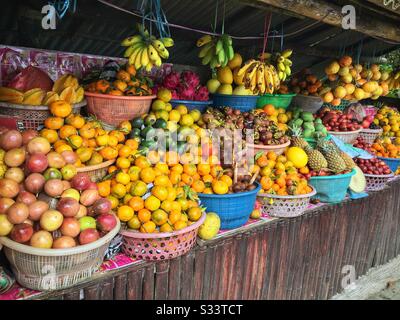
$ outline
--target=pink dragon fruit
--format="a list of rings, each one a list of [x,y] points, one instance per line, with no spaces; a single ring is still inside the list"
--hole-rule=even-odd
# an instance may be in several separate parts
[[[200,86],[194,96],[194,100],[199,101],[208,101],[209,99],[209,92],[207,88],[208,87],[202,86],[201,87]]]
[[[167,75],[164,79],[163,84],[164,87],[170,90],[172,90],[176,89],[180,82],[180,74],[176,72],[171,72],[171,73]]]
[[[200,82],[199,76],[195,73],[193,71],[187,70],[183,72],[182,73],[181,77],[183,82],[187,87],[196,88],[199,86]]]
[[[182,100],[193,100],[195,93],[195,88],[191,87],[183,86],[185,85],[180,85],[178,88],[177,92],[179,95],[179,99]]]
[[[179,100],[179,96],[176,90],[171,90],[172,98],[172,99],[177,100]]]

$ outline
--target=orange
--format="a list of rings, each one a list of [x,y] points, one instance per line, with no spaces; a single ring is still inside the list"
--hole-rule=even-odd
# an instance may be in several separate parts
[[[129,139],[125,141],[125,145],[131,148],[131,150],[137,150],[139,145],[138,141],[137,141],[133,139]]]
[[[41,130],[40,135],[46,139],[52,144],[54,143],[59,139],[57,131],[53,129],[49,129],[45,128],[46,129]]]
[[[78,135],[74,134],[67,138],[67,142],[75,149],[76,149],[80,148],[83,144],[83,138]]]
[[[176,189],[176,198],[179,198],[186,197],[186,193],[183,187],[179,187],[177,188]]]
[[[213,182],[212,188],[215,193],[218,194],[222,195],[223,194],[227,194],[229,190],[229,188],[226,182],[220,180]]]
[[[118,130],[114,130],[109,133],[110,136],[113,136],[117,138],[118,142],[124,142],[125,140],[125,136],[122,131]]]
[[[181,219],[179,220],[186,222],[188,222],[188,217],[186,213],[182,213]]]
[[[174,201],[175,200],[177,196],[177,192],[175,188],[168,186],[167,189],[168,193],[167,200],[172,201]]]
[[[167,175],[159,174],[155,179],[153,183],[156,186],[163,186],[165,187],[172,186],[172,185]],[[157,169],[156,167],[155,171]]]
[[[160,227],[160,232],[165,233],[173,232],[173,229],[169,223],[166,223],[161,226]]]
[[[179,198],[177,201],[180,205],[181,206],[181,210],[185,211],[186,210],[188,209],[188,200],[187,200],[183,198]]]
[[[169,179],[173,185],[174,185],[178,184],[181,180],[181,174],[175,171],[172,171],[169,176]]]
[[[130,75],[135,76],[136,74],[136,70],[134,66],[132,65],[130,65],[126,67],[126,70]],[[129,78],[128,82],[130,80],[130,76]],[[125,76],[126,78],[126,75]]]
[[[188,216],[191,221],[195,221],[199,220],[202,214],[202,209],[198,207],[191,207],[188,212]]]
[[[208,164],[198,164],[197,167],[197,172],[202,176],[208,175],[209,174],[211,169],[210,170],[210,165]]]
[[[262,155],[258,158],[256,162],[259,167],[266,167],[268,164],[268,157],[264,154]]]
[[[167,199],[168,200],[164,200],[161,204],[160,208],[167,212],[171,212],[172,205],[172,201]]]
[[[191,176],[193,176],[197,171],[197,169],[195,165],[193,164],[184,164],[183,167],[183,172]]]
[[[277,156],[275,152],[271,151],[270,150],[267,154],[267,156],[268,160],[275,161],[277,160]]]
[[[130,179],[130,175],[126,173],[122,172],[120,172],[115,176],[115,180],[119,183],[124,184],[122,185],[126,185],[131,181]]]
[[[141,224],[141,223],[137,216],[135,214],[132,219],[128,221],[128,227],[131,229],[138,230],[140,228]]]
[[[85,123],[85,121],[84,117],[78,114],[70,114],[65,120],[67,124],[71,125],[76,128],[78,129],[82,128]]]
[[[181,218],[181,212],[176,210],[172,210],[169,215],[168,218],[169,222],[172,224],[173,224],[180,220]]]
[[[119,204],[119,200],[115,197],[111,195],[107,196],[107,199],[110,200],[111,204],[111,208],[113,209],[117,208]]]
[[[172,201],[171,208],[171,210],[173,210],[181,212],[182,210],[181,204],[177,201]]]
[[[151,233],[155,232],[156,228],[156,226],[154,222],[150,221],[149,221],[145,223],[140,227],[140,232],[145,233]]]
[[[228,186],[229,187],[231,187],[233,183],[232,179],[227,175],[222,175],[220,179],[220,180],[225,182]]]
[[[61,140],[61,139],[57,141],[53,144],[53,148],[55,149],[62,145],[66,145],[68,143],[64,140]]]
[[[124,222],[127,222],[132,219],[134,215],[134,211],[131,207],[124,205],[125,206],[121,206],[118,208],[117,215],[120,220]]]
[[[57,130],[61,128],[62,127],[64,123],[64,119],[59,117],[49,117],[48,119],[47,117],[44,123],[44,124],[46,128],[51,129]]]
[[[204,183],[212,183],[214,179],[213,176],[212,176],[209,174],[205,175],[204,175],[202,179],[203,179]]]
[[[73,126],[69,125],[65,125],[61,127],[59,131],[59,135],[61,139],[65,139],[72,135],[76,135],[77,133],[76,129]]]
[[[142,156],[138,156],[140,157],[136,158],[135,163],[134,162],[135,166],[136,166],[142,169],[147,168],[145,167],[150,167],[150,165],[151,165],[149,161],[146,157]]]
[[[59,100],[52,102],[49,106],[50,113],[57,117],[65,118],[66,117],[72,112],[72,106],[67,102],[63,100]]]
[[[150,183],[154,181],[155,177],[155,173],[153,169],[149,167],[142,169],[140,173],[140,178],[142,181],[146,183]]]
[[[131,187],[130,189],[130,193],[134,196],[143,196],[147,191],[147,184],[142,181],[135,181],[137,182],[133,182]]]
[[[168,218],[168,214],[163,210],[161,209],[157,209],[151,214],[151,218],[154,223],[158,226],[160,226],[166,223],[167,223]]]
[[[116,197],[116,198],[121,199],[125,196],[127,191],[125,186],[123,184],[119,183],[118,183],[113,186],[112,186],[111,190],[111,194]]]
[[[199,180],[196,181],[195,180],[191,186],[191,188],[195,191],[199,193],[202,193],[204,191],[205,187],[205,185],[203,181]]]
[[[138,218],[140,222],[144,223],[151,220],[151,212],[147,209],[143,208],[138,211]]]
[[[163,174],[168,174],[169,172],[169,168],[167,164],[163,163],[160,163],[160,162],[156,164],[155,167],[157,169]]]
[[[79,135],[83,137],[83,138],[90,139],[95,137],[95,135],[96,131],[92,123],[86,123],[86,124],[82,126],[79,130]]]
[[[102,197],[106,197],[110,195],[111,191],[111,180],[106,180],[104,181],[98,182],[97,184],[99,195]]]
[[[133,196],[128,193],[124,196],[124,197],[122,201],[123,204],[128,205],[129,205],[129,202]]]
[[[274,183],[273,182],[270,178],[270,177],[265,176],[261,178],[260,183],[262,187],[264,190],[268,190],[272,187]]]
[[[177,222],[173,224],[173,227],[175,231],[181,230],[187,227],[187,223],[181,220],[177,221]]]
[[[156,163],[160,162],[160,156],[158,152],[159,151],[154,150],[152,150],[148,152],[147,157],[147,158],[151,164],[156,164]]]
[[[183,166],[181,164],[178,164],[174,165],[171,169],[171,170],[179,173],[180,174],[184,173],[183,172]]]
[[[121,169],[126,169],[130,167],[131,163],[129,159],[123,157],[119,157],[116,162],[116,166]]]
[[[66,144],[63,144],[59,146],[55,149],[56,152],[60,154],[64,151],[68,150],[69,151],[73,151],[72,147],[71,146]]]
[[[128,71],[123,70],[119,70],[116,77],[118,77],[116,78],[125,82],[127,82],[131,80],[131,76],[129,72],[128,74]],[[133,75],[134,75],[137,73],[135,72]],[[133,68],[129,69],[132,70],[132,69]]]
[[[212,177],[217,178],[221,175],[222,175],[223,171],[223,169],[220,165],[216,165],[216,166],[211,167],[211,169],[210,173]]]
[[[145,208],[151,211],[153,211],[157,210],[160,206],[161,203],[159,199],[156,197],[152,195],[145,200]]]
[[[128,146],[124,145],[119,149],[119,157],[127,157],[132,153],[132,149]]]
[[[109,136],[106,134],[102,134],[104,135],[100,135],[96,136],[95,140],[98,147],[99,146],[104,146],[108,145],[109,140]]]
[[[205,188],[203,192],[205,194],[213,194],[213,192],[211,188]]]
[[[265,105],[263,109],[265,113],[269,116],[271,116],[275,114],[275,106],[271,104],[266,104],[268,105]]]
[[[168,195],[168,191],[166,187],[162,186],[154,186],[151,191],[151,194],[158,198],[161,201],[163,201],[167,199]]]
[[[118,145],[118,141],[117,137],[109,135],[108,136],[108,145],[112,147],[116,147]]]
[[[193,177],[185,173],[184,172],[181,176],[181,181],[185,184],[189,186],[192,185],[193,181],[194,181]]]
[[[130,175],[130,180],[133,182],[139,180],[140,176],[140,168],[136,166],[131,166],[128,171],[129,177]]]
[[[100,150],[99,152],[102,157],[107,160],[111,160],[117,158],[118,156],[118,152],[117,150],[113,148],[108,146]]]

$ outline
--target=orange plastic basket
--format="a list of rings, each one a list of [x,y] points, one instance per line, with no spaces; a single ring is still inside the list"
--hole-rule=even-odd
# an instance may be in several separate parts
[[[155,95],[147,96],[117,96],[87,92],[85,92],[85,95],[87,102],[88,113],[96,116],[96,118],[110,125],[117,126],[123,121],[131,120],[136,117],[149,112],[152,100],[156,97]]]

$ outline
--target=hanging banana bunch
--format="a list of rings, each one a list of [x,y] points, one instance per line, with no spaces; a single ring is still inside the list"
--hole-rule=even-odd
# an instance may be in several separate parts
[[[244,64],[239,70],[237,74],[239,77],[243,77],[244,83],[245,88],[251,90],[255,94],[272,94],[277,91],[280,87],[280,81],[279,77],[278,72],[274,66],[268,62],[259,60],[251,59]]]
[[[199,52],[198,56],[202,61],[203,66],[209,64],[212,69],[220,67],[225,67],[228,63],[234,56],[234,50],[232,44],[232,39],[228,34],[224,34],[219,37],[215,37],[210,35],[206,35],[197,40],[197,47],[201,48]]]
[[[388,86],[390,91],[397,90],[399,90],[400,88],[400,70],[393,72],[387,81],[388,82]]]
[[[259,55],[259,58],[262,60],[268,61],[269,63],[274,65],[278,73],[279,78],[281,82],[284,82],[291,76],[292,72],[291,68],[293,64],[293,63],[289,58],[293,55],[293,51],[289,49],[288,49],[280,53],[272,54],[268,53],[264,53]]]
[[[162,38],[158,39],[154,36],[150,36],[149,32],[142,25],[138,25],[139,34],[128,37],[121,41],[121,45],[126,47],[123,57],[128,58],[128,64],[133,66],[137,69],[144,68],[148,73],[155,66],[160,67],[162,64],[162,59],[169,59],[169,53],[167,49],[175,44],[172,38]]]

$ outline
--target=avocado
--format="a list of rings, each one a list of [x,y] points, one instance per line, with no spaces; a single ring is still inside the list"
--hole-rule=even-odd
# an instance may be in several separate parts
[[[145,148],[149,148],[147,149],[152,150],[156,148],[157,144],[158,143],[152,140],[145,140],[144,142],[143,140],[140,146]]]
[[[155,127],[153,128],[160,128],[164,129],[167,128],[167,121],[163,120],[165,119],[160,118],[156,120],[153,126]]]
[[[133,128],[129,135],[130,140],[131,139],[135,137],[139,137],[141,133],[141,129],[137,128]]]

